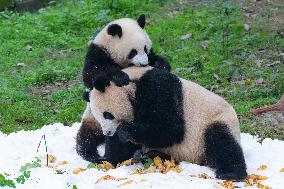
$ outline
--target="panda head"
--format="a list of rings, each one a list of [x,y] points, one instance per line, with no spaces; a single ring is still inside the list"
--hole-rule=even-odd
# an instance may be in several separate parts
[[[93,89],[90,91],[89,96],[91,112],[95,118],[100,124],[103,130],[103,134],[107,136],[111,136],[115,133],[118,126],[123,123],[128,122],[133,120],[133,111],[132,100],[134,96],[135,92],[135,85],[132,81],[127,85],[121,87],[117,86],[112,82],[108,78],[101,76],[93,84]]]
[[[145,23],[145,15],[141,15],[138,20],[134,20],[129,18],[124,18],[116,20],[111,22],[97,35],[93,41],[93,43],[98,45],[102,47],[107,50],[113,60],[123,68],[125,68],[131,65],[140,66],[144,66],[148,64],[148,55],[152,46],[152,43],[148,35],[144,29]]]

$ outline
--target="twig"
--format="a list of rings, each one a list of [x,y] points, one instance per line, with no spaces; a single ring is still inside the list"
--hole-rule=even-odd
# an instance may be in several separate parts
[[[255,115],[263,113],[270,111],[284,111],[284,94],[279,101],[275,104],[262,107],[254,109],[251,110],[251,113]]]
[[[47,165],[48,167],[48,157],[47,148],[47,144],[45,135],[44,134],[41,138],[41,139],[37,148],[36,155],[38,153],[40,145],[41,145],[42,139],[44,139],[45,145],[46,157]]]

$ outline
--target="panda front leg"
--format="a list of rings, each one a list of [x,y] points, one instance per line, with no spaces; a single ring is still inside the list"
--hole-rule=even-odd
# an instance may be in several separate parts
[[[157,148],[164,148],[169,147],[173,145],[182,141],[184,134],[184,128],[182,124],[175,123],[174,130],[172,126],[172,125],[165,122],[163,123],[152,123],[145,121],[132,121],[134,122],[129,122],[119,126],[117,131],[119,138],[122,142],[126,142],[129,141],[135,143],[142,144],[148,148],[152,149]]]
[[[230,132],[227,126],[223,123],[215,122],[209,126],[205,132],[205,154],[207,163],[212,167],[216,169],[216,177],[220,179],[229,180],[242,180],[246,178],[247,174],[245,161],[242,149],[238,142],[235,139]]]
[[[144,145],[148,143],[147,141],[149,140],[147,136],[147,132],[149,135],[150,130],[146,129],[148,128],[152,128],[147,124],[139,124],[132,122],[121,125],[118,129],[117,134],[117,136],[118,140],[123,143],[129,143],[129,141],[133,143],[136,143]],[[142,150],[136,150],[134,154],[133,155],[133,159],[136,161],[141,162],[144,164],[147,160],[148,158],[153,159],[158,156],[163,159],[166,160],[171,160],[171,156],[169,156],[169,155],[156,150],[150,150],[145,153],[144,154]]]
[[[82,122],[82,124],[77,134],[76,141],[76,150],[79,155],[84,159],[91,162],[96,163],[100,163],[101,161],[101,156],[98,154],[97,147],[101,144],[105,142],[105,137],[102,132],[100,124],[97,122],[91,113],[90,108],[88,103],[87,107],[83,115]]]
[[[113,136],[108,136],[106,137],[105,150],[105,154],[103,158],[103,160],[107,161],[114,165],[118,165],[117,164],[129,159],[133,157],[135,152],[140,149],[141,149],[141,146],[139,145],[134,144],[130,142],[126,142],[126,143],[120,141],[118,136],[116,132]]]

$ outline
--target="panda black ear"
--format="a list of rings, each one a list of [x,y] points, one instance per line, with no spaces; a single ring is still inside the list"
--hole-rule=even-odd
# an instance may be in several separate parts
[[[107,30],[108,34],[114,36],[118,35],[119,37],[119,39],[122,35],[122,29],[120,25],[116,24],[113,24],[109,25]]]
[[[137,21],[139,26],[143,29],[144,29],[146,21],[145,22],[146,18],[145,20],[145,15],[143,14],[141,15],[140,15]]]
[[[104,76],[100,76],[96,78],[93,83],[93,87],[97,90],[101,92],[105,92],[106,87],[110,86],[110,79]]]

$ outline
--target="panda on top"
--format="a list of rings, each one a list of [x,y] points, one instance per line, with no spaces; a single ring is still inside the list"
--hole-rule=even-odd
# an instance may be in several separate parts
[[[178,161],[185,161],[202,165],[208,165],[216,170],[216,177],[221,179],[232,180],[243,180],[247,177],[246,166],[242,149],[240,145],[240,135],[239,122],[235,110],[221,97],[213,93],[193,82],[182,79],[164,70],[150,67],[130,67],[122,70],[130,77],[131,81],[128,85],[120,87],[106,77],[101,77],[97,80],[93,82],[93,90],[90,91],[90,109],[95,118],[101,125],[104,134],[110,137],[117,135],[120,141],[141,145],[144,153],[160,152],[169,156]],[[106,142],[106,152],[108,157],[112,160],[116,158],[121,146]]]
[[[115,83],[120,86],[128,83],[129,78],[121,69],[132,65],[137,66],[144,66],[148,65],[164,69],[170,71],[171,68],[166,59],[155,54],[152,47],[152,43],[148,35],[144,29],[145,25],[145,15],[141,15],[137,21],[129,18],[122,18],[111,22],[98,33],[94,40],[90,42],[85,60],[85,64],[83,70],[83,79],[85,86],[90,89],[94,80],[98,77],[102,75],[109,77]]]
[[[88,50],[85,58],[85,62],[83,70],[83,81],[88,90],[92,90],[92,84],[101,76],[106,77],[117,85],[120,86],[129,84],[129,76],[120,70],[130,66],[143,66],[148,65],[169,71],[171,68],[167,60],[164,58],[155,54],[152,47],[152,43],[148,35],[144,29],[145,23],[145,15],[141,15],[137,20],[126,18],[115,20],[106,25],[97,35],[94,40],[89,43]],[[122,145],[115,137],[105,137],[102,132],[101,127],[97,120],[92,115],[88,103],[82,119],[82,124],[77,135],[76,149],[78,154],[88,161],[94,162],[94,163],[103,161],[98,153],[97,146],[105,142],[116,144],[121,147],[115,160],[114,164],[118,163],[127,159],[131,158],[137,146],[130,143]],[[88,98],[88,92],[86,92],[83,97]]]

